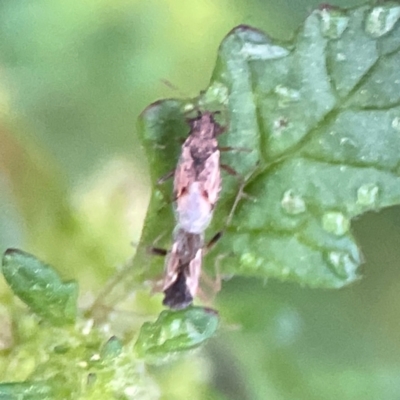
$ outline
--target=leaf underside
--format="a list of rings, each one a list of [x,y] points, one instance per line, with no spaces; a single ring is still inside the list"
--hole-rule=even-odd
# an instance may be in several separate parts
[[[152,245],[170,247],[175,220],[173,212],[171,183],[156,185],[157,180],[175,167],[180,151],[181,140],[188,135],[187,110],[193,108],[221,111],[222,122],[228,126],[228,132],[220,136],[219,145],[249,148],[251,152],[230,151],[222,153],[222,162],[231,166],[246,179],[245,191],[250,197],[241,201],[224,236],[203,261],[210,272],[217,263],[220,273],[277,278],[315,287],[340,288],[358,279],[362,257],[350,229],[350,220],[366,212],[400,203],[400,4],[394,2],[372,7],[367,6],[347,11],[324,6],[310,15],[292,43],[278,43],[250,26],[239,26],[230,32],[220,46],[217,63],[208,89],[193,101],[165,100],[149,106],[140,117],[141,138],[147,153],[154,187],[141,241],[134,265],[136,276],[154,278],[162,273],[164,260],[147,252]],[[221,197],[206,236],[210,237],[223,228],[239,186],[237,178],[224,174]]]

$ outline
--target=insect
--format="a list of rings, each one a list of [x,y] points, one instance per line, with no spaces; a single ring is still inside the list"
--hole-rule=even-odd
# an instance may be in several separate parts
[[[220,154],[216,137],[225,130],[214,119],[214,114],[208,111],[198,113],[197,117],[188,120],[190,127],[190,134],[183,144],[180,157],[174,173],[174,187],[175,211],[177,222],[177,227],[174,232],[174,242],[170,253],[167,258],[163,289],[165,296],[163,304],[174,309],[180,309],[189,306],[197,293],[201,272],[204,242],[204,232],[212,219],[213,211],[221,189]]]
[[[178,227],[174,233],[174,242],[170,253],[167,258],[166,264],[166,268],[163,285],[163,291],[165,295],[163,304],[173,309],[181,309],[190,305],[197,292],[200,278],[204,243],[203,234],[197,234],[189,233]]]
[[[182,146],[181,154],[175,170],[159,180],[160,183],[169,177],[174,176],[174,187],[175,211],[177,223],[174,233],[174,242],[166,262],[165,275],[163,285],[164,298],[163,304],[174,309],[185,308],[191,304],[198,290],[202,264],[202,258],[206,249],[211,247],[221,236],[221,232],[217,233],[205,248],[204,243],[204,233],[211,221],[214,209],[219,197],[221,189],[221,167],[235,175],[235,171],[220,162],[220,149],[218,145],[217,136],[226,130],[214,120],[215,113],[206,111],[198,113],[197,117],[188,120],[190,127],[190,133]],[[233,209],[227,219],[230,221]],[[234,209],[237,203],[235,199]],[[227,150],[232,148],[223,148]]]
[[[197,117],[188,120],[190,127],[190,134],[183,144],[181,154],[176,168],[174,172],[174,187],[175,211],[178,225],[187,232],[199,234],[204,232],[212,219],[213,211],[218,200],[221,189],[220,156],[220,152],[216,137],[226,130],[214,120],[214,113],[206,111],[202,113],[200,111]]]

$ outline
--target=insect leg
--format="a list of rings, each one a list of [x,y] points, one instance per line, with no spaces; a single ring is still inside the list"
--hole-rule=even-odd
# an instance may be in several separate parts
[[[221,162],[220,167],[222,169],[229,174],[236,177],[240,177],[239,173],[234,169],[228,165],[226,164],[222,164]]]
[[[160,256],[166,256],[169,252],[168,250],[161,248],[154,247],[150,247],[149,249],[148,247],[148,252],[153,255]]]
[[[242,147],[237,147],[227,146],[221,147],[219,146],[218,148],[221,152],[230,151],[246,152],[249,153],[253,150],[248,148]]]
[[[245,186],[253,175],[258,169],[259,165],[259,163],[256,164],[256,165],[245,178],[241,177],[240,178],[240,186],[229,214],[227,219],[226,220],[224,229],[230,225],[233,216],[239,203],[241,199],[246,199],[254,201],[254,198],[250,196],[246,193],[244,192],[244,188]]]
[[[221,230],[216,233],[207,244],[205,247],[204,251],[204,255],[205,254],[212,249],[215,245],[221,238],[223,234],[223,230]]]
[[[170,171],[160,178],[158,179],[157,184],[162,184],[164,183],[169,179],[173,177],[175,173],[175,169],[174,169]]]

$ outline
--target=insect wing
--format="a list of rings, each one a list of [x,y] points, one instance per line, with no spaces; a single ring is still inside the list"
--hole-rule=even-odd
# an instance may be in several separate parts
[[[190,149],[184,144],[182,147],[182,151],[181,156],[177,165],[174,176],[174,195],[175,199],[178,199],[187,191],[190,184],[194,182],[196,177],[193,160],[190,153]]]
[[[178,275],[178,270],[180,262],[179,243],[175,242],[172,247],[171,252],[167,258],[163,286],[163,291],[170,287],[176,280]]]
[[[201,247],[196,253],[196,255],[194,259],[190,261],[189,268],[187,274],[186,280],[186,284],[193,298],[194,297],[195,297],[197,293],[201,272],[203,251]]]
[[[214,208],[217,201],[218,201],[219,195],[221,188],[220,160],[220,150],[215,150],[206,161],[204,166],[204,170],[200,174],[198,180],[203,183],[202,187],[204,196],[207,196],[209,202],[212,208]]]
[[[182,160],[178,165],[176,170],[174,183],[176,200],[175,210],[179,226],[188,232],[198,234],[202,233],[208,226],[212,217],[212,212],[218,199],[221,188],[221,179],[219,165],[220,151],[216,150],[206,160],[197,177],[193,168],[194,164],[190,159],[190,155],[183,153]]]

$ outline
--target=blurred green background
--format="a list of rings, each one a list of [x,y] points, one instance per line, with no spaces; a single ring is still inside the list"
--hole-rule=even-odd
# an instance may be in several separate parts
[[[235,25],[246,24],[262,29],[274,38],[289,40],[311,10],[320,3],[315,1],[207,0],[88,0],[84,1],[38,0],[3,0],[0,4],[0,249],[19,247],[56,266],[65,279],[78,279],[81,289],[81,305],[87,304],[115,270],[133,254],[132,243],[138,240],[149,197],[149,184],[146,161],[137,140],[136,120],[140,112],[151,102],[168,97],[195,96],[208,85],[220,41]],[[400,245],[400,211],[398,207],[363,216],[353,223],[354,232],[365,255],[364,279],[357,284],[339,291],[310,290],[289,284],[236,277],[223,285],[215,306],[220,311],[223,327],[201,354],[190,356],[180,363],[154,371],[162,385],[165,399],[396,399],[400,399]],[[7,315],[2,306],[11,303],[11,292],[0,279],[0,315]],[[11,344],[5,318],[0,336],[0,350],[7,349]],[[332,1],[337,6],[355,6],[362,1]],[[171,81],[177,90],[165,84],[163,80]]]

